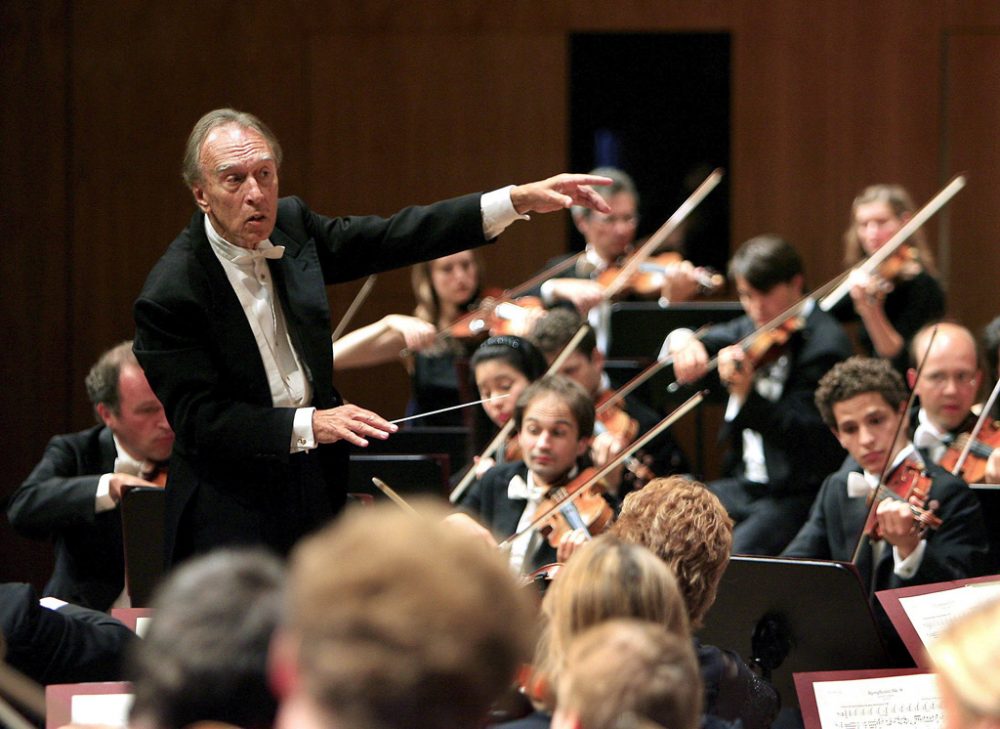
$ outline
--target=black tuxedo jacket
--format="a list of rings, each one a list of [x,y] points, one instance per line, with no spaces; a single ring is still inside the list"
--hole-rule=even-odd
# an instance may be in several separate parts
[[[838,468],[844,457],[844,451],[823,422],[813,400],[818,381],[833,365],[851,355],[851,345],[844,330],[830,315],[814,307],[803,328],[791,335],[786,350],[790,358],[790,370],[779,399],[774,403],[752,390],[733,421],[723,423],[719,439],[730,443],[725,470],[728,476],[743,478],[742,430],[746,428],[759,432],[763,437],[765,462],[769,478],[768,492],[773,495],[816,492],[825,476]],[[723,348],[741,340],[756,329],[751,319],[745,316],[711,328],[701,339],[711,357]]]
[[[522,460],[493,467],[473,484],[460,507],[473,515],[493,532],[499,541],[515,533],[527,502],[525,499],[508,499],[508,483],[516,475],[527,481],[528,468]],[[543,539],[538,549],[532,554],[526,555],[523,571],[528,572],[542,566],[556,561],[556,550]]]
[[[6,660],[12,666],[38,683],[49,684],[109,681],[122,680],[124,657],[136,636],[129,628],[104,613],[72,605],[53,610],[40,605],[32,587],[26,584],[0,584],[0,629],[5,637],[7,646]]]
[[[987,533],[978,499],[965,482],[931,463],[926,469],[933,479],[929,499],[939,503],[934,513],[944,521],[939,529],[927,531],[927,547],[920,566],[912,578],[904,580],[894,573],[894,563],[891,545],[885,545],[873,574],[873,553],[870,543],[866,543],[859,556],[858,569],[865,585],[878,590],[953,580],[988,574],[990,570]],[[847,495],[847,474],[863,470],[853,458],[848,458],[841,469],[826,479],[812,508],[809,519],[781,556],[805,557],[843,561],[851,560],[867,514],[866,499]]]
[[[48,444],[41,460],[22,484],[10,497],[7,513],[12,526],[23,535],[34,538],[51,538],[55,545],[55,568],[43,593],[75,604],[107,611],[124,588],[124,561],[120,510],[116,508],[95,515],[95,497],[100,476],[113,471],[116,453],[111,431],[103,425],[79,433],[55,436]]]
[[[273,406],[265,368],[246,315],[206,237],[204,215],[198,212],[153,268],[135,305],[136,333],[134,350],[163,406],[176,435],[167,487],[166,544],[168,563],[221,544],[258,543],[286,553],[296,540],[338,512],[344,502],[349,449],[344,442],[321,446],[311,452],[290,455],[294,408]],[[279,199],[276,226],[269,240],[286,248],[283,257],[268,263],[292,341],[313,387],[313,405],[324,410],[343,403],[333,384],[330,314],[325,286],[444,255],[484,243],[479,194],[405,210],[388,219],[373,217],[328,218],[312,213],[299,198]]]

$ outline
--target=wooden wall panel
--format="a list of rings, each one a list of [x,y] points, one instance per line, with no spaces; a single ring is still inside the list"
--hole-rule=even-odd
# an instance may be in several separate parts
[[[460,29],[450,33],[416,30],[405,33],[314,34],[311,39],[312,110],[311,129],[313,166],[306,182],[314,208],[325,212],[389,214],[404,206],[548,176],[562,170],[567,143],[565,34],[514,34]],[[497,245],[484,248],[485,284],[507,286],[528,278],[565,244],[566,216],[544,216],[527,223],[516,223]],[[394,363],[377,369],[380,388],[371,388],[371,372],[337,372],[338,387],[349,397],[386,413],[401,414],[407,398],[407,377],[402,367]],[[410,312],[414,305],[408,270],[383,274],[356,322],[364,324],[392,311]],[[344,312],[357,286],[332,287],[333,311]]]
[[[0,472],[0,505],[29,472],[52,433],[66,429],[68,422],[64,405],[70,398],[66,376],[71,353],[67,318],[69,294],[68,280],[69,212],[66,168],[70,122],[67,116],[67,2],[36,3],[28,1],[0,3],[0,159],[0,217],[6,234],[0,262],[0,331],[4,332],[0,367],[0,418],[3,424],[4,464]],[[4,515],[0,519],[0,581],[29,581],[47,573],[52,550],[13,535]]]
[[[1000,313],[1000,299],[997,295],[997,284],[1000,279],[1000,207],[997,203],[997,192],[1000,188],[1000,147],[995,140],[1000,125],[1000,78],[996,66],[1000,53],[1000,22],[996,26],[975,31],[957,30],[948,34],[944,76],[944,127],[946,131],[944,141],[945,165],[950,172],[968,172],[969,183],[949,210],[951,235],[943,262],[947,268],[951,282],[952,312],[959,320],[978,330]]]

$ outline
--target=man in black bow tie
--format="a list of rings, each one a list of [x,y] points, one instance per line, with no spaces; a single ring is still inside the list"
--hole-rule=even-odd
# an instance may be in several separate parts
[[[590,186],[610,183],[606,177],[563,174],[537,182],[403,210],[386,220],[375,216],[330,218],[312,212],[299,197],[278,198],[281,148],[274,134],[254,115],[222,108],[202,116],[189,136],[182,168],[199,210],[152,270],[134,307],[137,326],[135,350],[178,435],[167,488],[166,552],[170,563],[223,544],[264,544],[281,553],[338,512],[344,505],[349,445],[366,446],[369,438],[385,439],[397,428],[375,413],[343,402],[333,384],[330,314],[325,286],[486,244],[516,220],[581,204],[606,213],[609,207]]]
[[[79,433],[55,436],[48,444],[41,461],[9,499],[8,518],[15,529],[26,536],[54,539],[56,556],[54,571],[43,594],[96,610],[107,610],[118,600],[118,606],[124,606],[124,560],[120,512],[117,507],[125,486],[154,486],[152,473],[169,459],[175,438],[162,408],[132,352],[132,341],[126,341],[103,353],[86,378],[87,391],[100,424]]]

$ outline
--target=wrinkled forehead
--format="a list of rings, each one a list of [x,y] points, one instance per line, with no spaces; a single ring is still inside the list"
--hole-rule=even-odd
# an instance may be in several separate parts
[[[211,129],[206,136],[200,151],[199,161],[203,169],[208,172],[219,172],[232,167],[274,160],[274,153],[265,137],[253,129],[230,122]]]

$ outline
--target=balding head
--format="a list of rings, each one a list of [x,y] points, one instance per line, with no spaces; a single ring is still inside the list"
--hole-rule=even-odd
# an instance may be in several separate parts
[[[951,431],[957,429],[968,416],[972,405],[977,397],[981,380],[976,339],[967,328],[954,322],[943,322],[936,325],[929,325],[920,330],[913,340],[911,350],[914,366],[908,373],[908,381],[920,397],[921,406],[929,420],[939,429]],[[922,366],[922,370],[918,381],[916,369]]]

